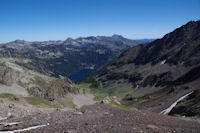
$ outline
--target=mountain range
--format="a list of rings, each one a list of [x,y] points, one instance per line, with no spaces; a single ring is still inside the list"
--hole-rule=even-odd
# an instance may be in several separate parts
[[[0,132],[75,132],[162,132],[193,132],[195,133],[200,131],[199,121],[200,113],[200,21],[191,21],[186,24],[178,28],[159,39],[149,39],[133,40],[127,39],[120,35],[106,36],[100,36],[82,37],[75,39],[69,38],[63,41],[50,41],[32,42],[21,40],[0,44]],[[166,116],[171,114],[173,117]],[[69,77],[75,81],[70,80]]]
[[[34,42],[30,42],[22,40],[18,40],[0,45],[0,58],[7,58],[24,59],[22,60],[16,60],[16,63],[21,66],[25,67],[44,74],[56,77],[68,77],[75,74],[81,70],[88,69],[96,69],[106,64],[116,58],[124,51],[133,46],[137,45],[139,42],[132,40],[127,39],[119,35],[114,35],[110,37],[103,36],[80,38],[75,39],[69,38],[64,41],[54,41]],[[26,59],[26,62],[22,61]]]
[[[192,93],[188,98],[183,101],[179,102],[177,105],[170,113],[171,114],[176,115],[175,114],[187,116],[200,116],[200,102],[199,98],[200,79],[199,74],[200,66],[200,21],[192,21],[184,25],[167,34],[162,38],[154,41],[147,44],[142,44],[134,46],[121,54],[112,64],[107,66],[102,69],[94,76],[87,79],[88,82],[91,83],[91,87],[96,88],[100,92],[98,93],[109,94],[110,96],[117,95],[121,99],[121,103],[126,106],[131,107],[136,107],[143,110],[147,110],[158,113],[170,106],[174,102],[180,97],[185,94],[192,92]]]
[[[119,35],[114,35],[110,37],[102,36],[81,38],[73,39],[69,38],[64,41],[55,41],[33,42],[26,41],[22,40],[18,40],[10,42],[4,44],[0,44],[0,93],[5,94],[9,94],[20,95],[25,98],[31,96],[32,99],[42,98],[42,99],[46,100],[47,105],[58,107],[70,107],[80,106],[83,104],[79,98],[80,96],[88,102],[86,103],[94,103],[90,96],[86,97],[82,89],[73,83],[68,77],[73,78],[73,74],[76,74],[86,70],[90,70],[88,72],[97,70],[99,68],[104,66],[113,60],[117,58],[120,54],[122,52],[133,46],[137,45],[139,43],[136,41],[127,39]],[[80,81],[84,76],[79,79]],[[76,78],[73,80],[76,81]]]

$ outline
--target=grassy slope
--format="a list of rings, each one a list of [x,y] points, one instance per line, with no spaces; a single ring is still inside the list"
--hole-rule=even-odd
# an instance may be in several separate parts
[[[140,99],[136,102],[130,106],[125,106],[127,105],[120,104],[114,100],[115,95],[121,102],[121,100],[129,97],[134,98],[139,98],[143,96],[143,95],[138,94],[134,94],[130,92],[134,89],[132,88],[130,88],[122,90],[114,90],[116,89],[111,90],[107,90],[96,88],[92,88],[90,83],[89,83],[82,82],[78,84],[79,87],[84,88],[85,91],[88,91],[94,94],[95,97],[94,98],[95,100],[100,101],[104,100],[104,99],[108,98],[110,99],[110,103],[109,101],[108,105],[115,106],[120,107],[118,108],[128,109],[132,109],[139,106],[148,100],[146,99]]]

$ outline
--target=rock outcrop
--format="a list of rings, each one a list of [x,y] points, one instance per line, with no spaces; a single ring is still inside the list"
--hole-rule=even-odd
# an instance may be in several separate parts
[[[19,72],[16,71],[9,67],[3,63],[1,63],[0,66],[0,83],[6,85],[11,85],[15,82],[16,82],[17,79],[19,75]]]

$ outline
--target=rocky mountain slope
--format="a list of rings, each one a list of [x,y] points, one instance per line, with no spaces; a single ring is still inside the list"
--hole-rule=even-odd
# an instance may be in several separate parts
[[[100,71],[95,77],[89,79],[92,87],[96,87],[101,93],[105,93],[111,95],[109,96],[115,95],[119,96],[123,100],[120,102],[127,106],[133,107],[133,106],[137,107],[141,109],[148,110],[155,112],[160,112],[168,107],[179,98],[185,94],[191,92],[193,93],[182,102],[179,102],[178,105],[171,113],[176,114],[183,114],[187,116],[200,116],[200,102],[198,99],[199,95],[200,81],[199,75],[200,53],[200,21],[191,21],[170,33],[166,34],[163,38],[156,40],[148,44],[142,44],[131,48],[122,54],[120,56],[113,64],[108,66]]]
[[[79,38],[75,39],[69,38],[64,41],[54,41],[34,42],[30,42],[22,40],[18,40],[4,44],[0,44],[0,57],[9,58],[7,57],[17,58],[17,59],[21,58],[23,60],[16,60],[16,63],[21,66],[25,67],[44,74],[56,77],[68,77],[84,69],[95,69],[100,67],[111,61],[119,56],[122,52],[139,43],[136,41],[130,40],[123,37],[119,35],[114,35],[110,37],[103,36]]]
[[[99,105],[93,105],[91,106],[87,106],[77,110],[45,110],[47,111],[37,110],[33,111],[34,109],[30,110],[33,112],[31,114],[19,117],[11,117],[7,119],[1,120],[0,131],[9,133],[17,132],[21,131],[31,133],[57,132],[59,133],[64,132],[68,133],[97,132],[113,132],[117,133],[126,132],[147,133],[164,132],[168,133],[172,133],[176,132],[177,133],[181,132],[190,133],[196,133],[200,131],[200,126],[199,122],[195,121],[187,120],[180,119],[167,116],[150,113],[137,110],[123,110],[118,108]],[[25,107],[24,109],[20,108],[22,112],[26,112]],[[13,110],[17,114],[21,114],[17,110]]]
[[[93,96],[84,91],[79,87],[73,83],[70,79],[66,78],[57,78],[48,76],[41,73],[35,72],[31,70],[16,64],[15,63],[17,59],[15,58],[1,58],[0,61],[0,98],[8,98],[8,100],[16,99],[14,98],[17,97],[17,99],[21,99],[27,103],[33,105],[49,107],[54,107],[61,108],[65,107],[70,108],[80,107],[84,105],[96,103],[93,100]]]

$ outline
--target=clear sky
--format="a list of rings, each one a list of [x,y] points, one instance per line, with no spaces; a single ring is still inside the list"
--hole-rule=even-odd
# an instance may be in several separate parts
[[[131,39],[154,38],[158,38],[180,26],[192,20],[200,20],[200,0],[0,0],[0,43],[19,39],[31,41],[52,40],[64,40],[69,37],[75,38],[80,37],[102,35],[109,36],[113,34],[119,34]]]

